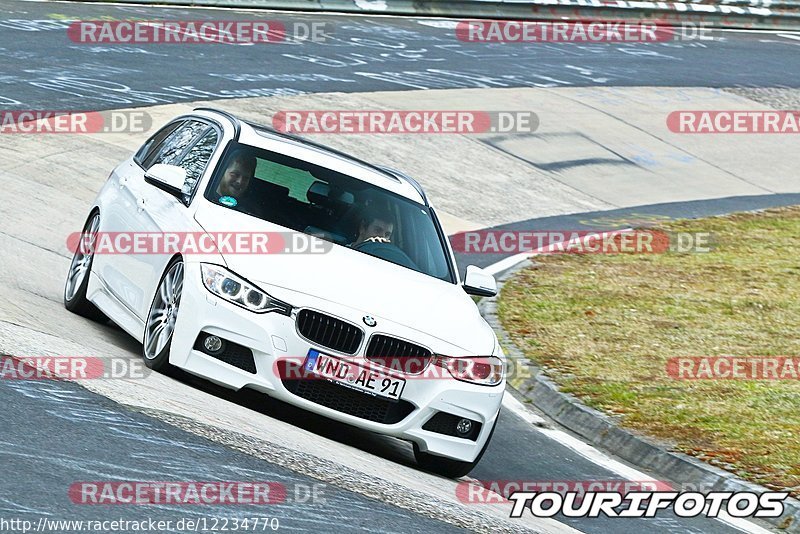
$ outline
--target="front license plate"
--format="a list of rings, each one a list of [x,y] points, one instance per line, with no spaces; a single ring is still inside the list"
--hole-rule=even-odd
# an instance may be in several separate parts
[[[342,385],[362,392],[394,401],[399,401],[406,383],[405,379],[397,378],[376,370],[367,368],[345,360],[321,353],[313,349],[309,351],[304,366],[305,370],[317,376]]]

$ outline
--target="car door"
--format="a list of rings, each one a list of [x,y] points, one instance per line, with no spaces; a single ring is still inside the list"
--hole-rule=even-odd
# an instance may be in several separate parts
[[[139,220],[142,232],[163,235],[174,233],[181,234],[198,232],[200,227],[189,214],[188,206],[212,156],[218,145],[221,138],[221,131],[215,126],[209,123],[204,123],[204,128],[193,129],[193,141],[179,154],[174,151],[166,151],[154,162],[180,166],[186,170],[186,178],[180,199],[149,183],[144,183],[138,203],[142,216]],[[173,255],[172,253],[134,256],[137,262],[137,269],[141,274],[140,284],[146,297],[136,309],[145,318],[161,277]],[[195,125],[189,124],[190,129]]]
[[[198,119],[190,119],[182,122],[157,145],[149,148],[145,145],[129,167],[119,171],[121,197],[115,206],[116,212],[111,215],[113,225],[121,227],[132,235],[158,234],[191,231],[194,227],[188,217],[185,200],[191,196],[178,198],[146,182],[145,175],[148,169],[158,163],[183,166],[187,165],[187,187],[190,192],[198,181],[189,178],[201,175],[219,139],[219,131],[208,122]],[[153,294],[171,254],[122,253],[114,255],[113,266],[107,269],[106,283],[117,298],[143,322],[148,311]]]
[[[104,195],[105,200],[101,207],[101,231],[111,236],[121,233],[129,233],[138,227],[138,196],[137,191],[144,182],[144,169],[149,167],[167,143],[173,143],[173,138],[187,121],[183,119],[170,122],[149,139],[132,158],[127,160],[114,169],[109,178],[109,182]],[[93,270],[116,300],[124,305],[124,309],[131,318],[139,318],[131,304],[141,302],[144,298],[144,291],[130,277],[135,268],[135,262],[125,254],[97,254],[94,260]],[[125,319],[118,316],[117,320],[129,324]]]

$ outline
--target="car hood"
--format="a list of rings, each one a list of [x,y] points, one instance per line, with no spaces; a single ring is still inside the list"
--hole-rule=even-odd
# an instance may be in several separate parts
[[[230,270],[257,284],[266,291],[276,287],[275,296],[296,305],[291,299],[291,293],[300,293],[350,308],[357,322],[364,315],[371,315],[379,321],[398,324],[436,338],[474,354],[491,355],[495,345],[493,333],[461,286],[440,280],[345,247],[324,242],[327,248],[325,253],[221,254]],[[287,228],[212,204],[207,204],[194,215],[197,221],[208,233],[227,232],[288,232]]]

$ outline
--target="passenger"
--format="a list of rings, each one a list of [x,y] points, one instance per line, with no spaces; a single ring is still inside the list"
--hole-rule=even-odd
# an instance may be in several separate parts
[[[382,209],[374,204],[370,204],[362,212],[359,223],[358,237],[350,246],[354,248],[366,242],[383,243],[391,243],[391,239],[394,229],[394,219],[389,208]]]

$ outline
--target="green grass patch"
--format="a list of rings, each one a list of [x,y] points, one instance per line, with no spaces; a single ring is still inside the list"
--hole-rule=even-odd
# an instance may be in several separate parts
[[[774,488],[787,488],[800,497],[800,380],[761,381],[747,380],[680,381],[669,376],[666,369],[668,358],[690,356],[777,356],[800,357],[800,207],[671,223],[660,227],[664,230],[713,233],[715,245],[710,253],[552,255],[537,257],[537,265],[520,272],[505,285],[498,305],[501,321],[516,343],[562,387],[595,408],[621,416],[622,425],[670,442],[675,449],[729,470],[746,479]]]

